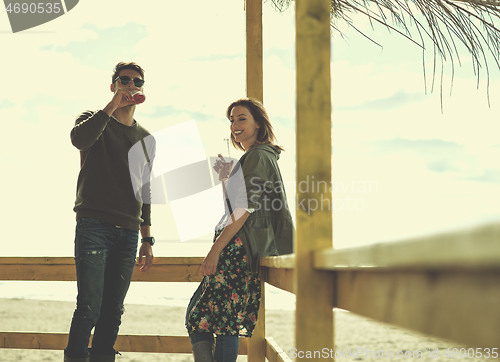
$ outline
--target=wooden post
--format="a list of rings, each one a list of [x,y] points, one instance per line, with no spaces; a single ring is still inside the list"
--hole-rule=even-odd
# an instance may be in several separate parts
[[[247,96],[257,99],[263,103],[263,55],[262,4],[262,0],[246,0],[246,74]]]
[[[300,353],[307,351],[322,351],[326,348],[332,351],[334,347],[333,322],[333,273],[315,270],[313,264],[313,251],[332,247],[331,146],[331,89],[330,66],[330,0],[296,0],[296,90],[297,94],[296,109],[297,113],[296,132],[297,176],[297,217],[295,255],[296,327],[295,339],[298,356],[297,360],[301,360]],[[326,358],[322,355],[307,359],[308,361],[333,360],[333,356]]]
[[[254,361],[263,362],[265,361],[266,353],[265,328],[265,282],[262,280],[261,285],[262,291],[261,300],[258,317],[258,320],[252,336],[248,341],[247,360],[252,362]]]
[[[263,59],[262,14],[262,0],[246,0],[246,74],[247,96],[263,102]],[[248,361],[265,362],[266,345],[265,340],[265,283],[261,282],[262,291],[261,304],[259,309],[258,322],[254,330],[252,337],[249,341],[248,350]]]

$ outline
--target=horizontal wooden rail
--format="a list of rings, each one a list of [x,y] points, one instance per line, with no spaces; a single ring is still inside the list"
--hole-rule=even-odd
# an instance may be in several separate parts
[[[475,271],[406,271],[402,270],[378,271],[358,270],[354,271],[336,271],[335,307],[339,308],[384,322],[403,327],[429,335],[450,340],[458,343],[481,348],[492,347],[500,347],[500,270],[494,271],[481,270]]]
[[[116,342],[115,347],[118,351],[129,352],[168,353],[192,353],[191,344],[188,336],[138,335],[119,335]],[[67,345],[68,335],[65,333],[46,333],[24,332],[0,332],[0,348],[21,349],[63,350]],[[240,338],[239,355],[247,355],[248,338]]]
[[[22,280],[45,281],[76,281],[76,276],[74,259],[70,257],[0,257],[0,280]],[[146,272],[141,272],[137,265],[132,278],[133,281],[164,282],[199,282],[203,278],[199,272],[199,268],[203,260],[203,257],[156,257],[152,268]]]
[[[76,277],[74,261],[73,257],[0,257],[0,280],[45,281],[75,281]],[[156,257],[152,268],[146,273],[140,272],[138,265],[133,275],[132,281],[163,282],[199,282],[203,278],[198,271],[203,259],[202,257]],[[295,259],[293,255],[262,258],[262,265],[267,271],[266,282],[274,286],[293,293],[293,271]]]
[[[263,267],[271,268],[294,269],[295,267],[295,255],[293,254],[289,254],[291,255],[287,255],[272,257],[265,257],[261,258],[261,263],[259,264]]]
[[[340,308],[381,321],[474,347],[499,347],[500,333],[500,222],[471,229],[412,239],[396,243],[380,244],[340,250],[329,249],[316,252],[312,255],[316,268],[334,274],[333,308]],[[0,261],[0,280],[75,280],[74,258],[30,257],[22,258],[2,257]],[[198,271],[203,258],[157,257],[153,269],[145,273],[135,271],[133,281],[178,282],[193,282],[202,279]],[[266,282],[289,292],[294,292],[294,255],[261,258],[262,275]],[[35,334],[38,340],[25,335],[19,344],[35,345],[48,334]],[[164,336],[148,336],[152,341],[159,338],[170,346],[176,338]],[[268,341],[267,350],[274,356],[282,354],[273,350],[272,342]],[[7,343],[4,337],[18,335],[3,331],[0,337]],[[50,346],[51,341],[44,341],[43,345]],[[166,348],[153,346],[153,350]],[[11,347],[16,348],[39,348],[35,347]]]
[[[383,243],[355,248],[334,250],[330,249],[319,251],[314,254],[314,264],[316,268],[325,270],[368,269],[395,269],[399,268],[425,270],[444,269],[500,269],[500,223],[495,223],[474,228],[399,241]]]
[[[283,290],[294,293],[294,277],[295,255],[283,255],[285,256],[271,257],[265,257],[261,259],[262,276],[265,282]]]
[[[458,343],[478,347],[498,347],[500,338],[500,222],[474,228],[411,239],[398,242],[378,244],[348,249],[327,249],[313,253],[314,264],[317,269],[331,272],[335,274],[333,306],[381,321],[397,325],[430,335],[451,340]],[[262,258],[261,264],[266,272],[265,281],[277,287],[293,293],[293,256]]]
[[[285,291],[295,294],[294,279],[294,269],[289,269],[263,268],[263,280],[267,283]]]
[[[292,362],[292,360],[288,356],[276,342],[271,338],[266,338],[266,359],[270,362]]]

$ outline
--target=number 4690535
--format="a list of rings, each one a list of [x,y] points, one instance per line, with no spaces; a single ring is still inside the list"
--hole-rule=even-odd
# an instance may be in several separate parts
[[[53,14],[51,13],[57,14],[62,11],[60,3],[42,2],[37,3],[9,3],[6,8],[8,14],[14,13],[15,14]]]

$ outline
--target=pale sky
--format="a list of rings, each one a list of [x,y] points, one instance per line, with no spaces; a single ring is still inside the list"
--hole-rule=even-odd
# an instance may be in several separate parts
[[[159,132],[172,125],[195,120],[206,156],[227,155],[228,122],[224,116],[229,103],[245,95],[245,17],[243,1],[221,0],[216,3],[204,1],[128,1],[113,2],[84,0],[64,16],[30,30],[12,34],[6,13],[0,11],[0,28],[3,90],[0,95],[0,115],[4,125],[4,139],[0,147],[2,172],[4,243],[1,255],[72,255],[75,223],[73,208],[80,153],[70,144],[69,133],[78,114],[88,109],[101,109],[112,99],[109,85],[113,67],[119,61],[135,61],[145,69],[145,103],[137,107],[136,120],[152,132]],[[430,92],[431,53],[426,53],[428,71],[427,94],[424,85],[421,50],[406,40],[381,28],[372,31],[361,24],[384,48],[379,48],[352,31],[346,30],[347,40],[333,33],[332,70],[334,208],[334,246],[341,248],[397,239],[474,225],[500,219],[500,127],[498,117],[500,106],[500,72],[491,64],[489,89],[491,108],[486,96],[486,77],[482,76],[478,88],[468,54],[462,54],[462,68],[456,69],[451,93],[449,63],[444,68],[443,113],[441,109],[439,87]],[[280,163],[292,209],[295,202],[295,110],[294,11],[276,12],[269,1],[264,4],[264,102],[275,128],[279,143],[285,147]],[[153,233],[157,240],[179,240],[179,234],[169,204],[153,206]],[[156,256],[169,256],[181,249],[184,254],[201,255],[207,250],[187,243],[175,243],[176,251],[159,243]],[[231,156],[236,158],[242,154],[231,148]]]

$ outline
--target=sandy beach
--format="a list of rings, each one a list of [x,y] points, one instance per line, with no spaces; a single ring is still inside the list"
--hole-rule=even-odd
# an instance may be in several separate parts
[[[340,361],[400,361],[404,360],[433,361],[479,361],[476,359],[451,358],[444,356],[447,349],[460,348],[456,343],[431,338],[391,326],[379,323],[342,311],[335,311],[335,350],[343,355],[336,359]],[[49,301],[21,299],[0,299],[0,331],[11,331],[67,332],[75,305],[71,302]],[[122,320],[121,334],[151,334],[186,335],[183,319],[186,310],[182,307],[157,306],[128,304]],[[291,358],[299,352],[294,349],[294,311],[266,310],[266,335],[272,337]],[[44,361],[49,362],[62,361],[62,351],[0,349],[0,362],[34,362]],[[161,361],[184,362],[193,361],[190,354],[150,354],[125,352],[116,359],[122,362],[157,362]],[[246,356],[241,356],[238,361],[246,361]],[[429,353],[439,351],[439,355]]]

